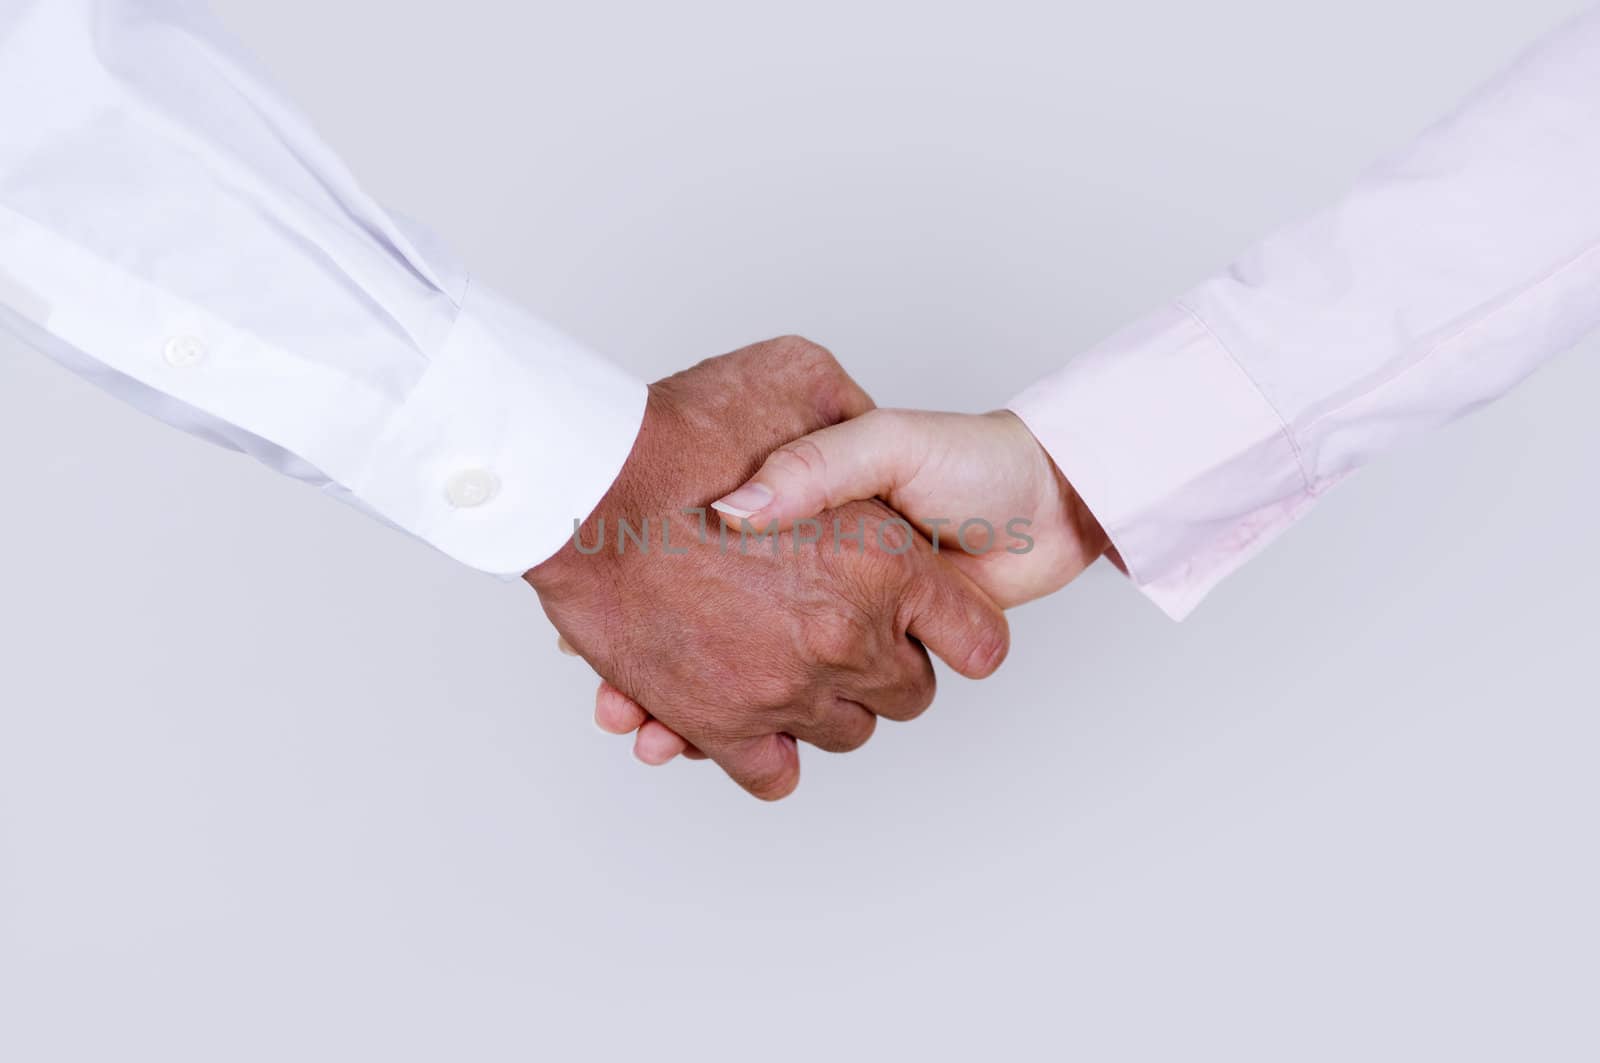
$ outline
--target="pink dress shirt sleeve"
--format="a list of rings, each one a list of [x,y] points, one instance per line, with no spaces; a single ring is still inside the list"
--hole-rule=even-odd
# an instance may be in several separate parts
[[[1600,10],[1596,8],[1545,40],[1410,146],[1371,169],[1341,201],[1275,234],[1160,312],[1104,342],[1013,400],[1009,407],[1026,422],[1105,527],[1135,584],[1176,619],[1184,616],[1217,584],[1298,519],[1332,485],[1393,445],[1491,401],[1600,325]]]

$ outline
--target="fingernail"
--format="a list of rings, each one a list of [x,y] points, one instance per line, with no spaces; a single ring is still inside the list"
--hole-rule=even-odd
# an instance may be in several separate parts
[[[565,655],[574,657],[578,656],[577,651],[566,641],[564,637],[558,637],[557,649]]]
[[[773,501],[774,495],[773,491],[762,483],[752,482],[744,485],[725,497],[713,503],[711,507],[719,512],[737,519],[747,518],[765,508]]]

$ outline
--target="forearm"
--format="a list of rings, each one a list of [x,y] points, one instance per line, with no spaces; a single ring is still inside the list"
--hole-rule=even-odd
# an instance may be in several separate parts
[[[629,452],[644,406],[644,385],[469,278],[467,271],[430,238],[376,204],[313,129],[195,5],[152,0],[0,0],[0,324],[125,400],[192,433],[238,449],[359,505],[476,568],[518,574],[552,554],[606,491]]]
[[[1173,615],[1184,615],[1212,587],[1298,518],[1334,483],[1393,445],[1489,402],[1600,324],[1600,62],[1600,11],[1555,33],[1405,150],[1377,165],[1338,203],[1277,233],[1163,311],[1086,354],[1012,403],[1101,521],[1134,580]]]

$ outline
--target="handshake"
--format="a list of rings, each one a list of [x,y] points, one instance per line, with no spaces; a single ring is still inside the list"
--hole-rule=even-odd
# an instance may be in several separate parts
[[[653,765],[681,756],[713,760],[752,795],[774,801],[799,785],[799,740],[829,752],[849,752],[869,741],[879,718],[911,720],[930,706],[936,688],[929,650],[965,677],[986,678],[1001,665],[1010,644],[1004,609],[1058,590],[1109,549],[1107,537],[1024,424],[1009,412],[978,415],[880,410],[824,348],[790,336],[712,359],[651,386],[644,420],[631,455],[608,494],[560,552],[526,574],[568,651],[583,656],[602,677],[595,717],[603,730],[635,735],[636,756]]]

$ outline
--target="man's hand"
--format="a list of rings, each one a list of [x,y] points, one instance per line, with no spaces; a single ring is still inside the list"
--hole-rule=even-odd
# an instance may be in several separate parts
[[[746,481],[775,446],[872,409],[871,402],[824,349],[794,338],[772,341],[706,362],[652,386],[643,426],[627,466],[573,543],[526,575],[564,640],[593,665],[619,700],[646,708],[671,734],[714,760],[751,793],[768,800],[784,797],[798,784],[797,738],[834,752],[857,748],[872,735],[878,716],[910,720],[931,704],[935,682],[924,644],[960,673],[977,679],[995,671],[1008,649],[1007,625],[999,608],[879,501],[854,501],[823,513],[820,541],[790,531],[743,547],[736,531],[722,545],[719,522],[691,512]],[[621,519],[637,532],[648,520],[649,552],[630,539],[618,550]]]
[[[784,527],[854,499],[880,497],[938,544],[940,555],[967,574],[993,601],[1006,608],[1058,591],[1111,548],[1105,533],[1025,425],[1010,412],[975,415],[877,409],[780,446],[745,485],[713,504],[728,522],[760,529]],[[615,734],[636,733],[635,754],[649,764],[664,764],[680,754],[697,755],[691,744],[613,687],[601,684],[595,715],[600,727]]]

